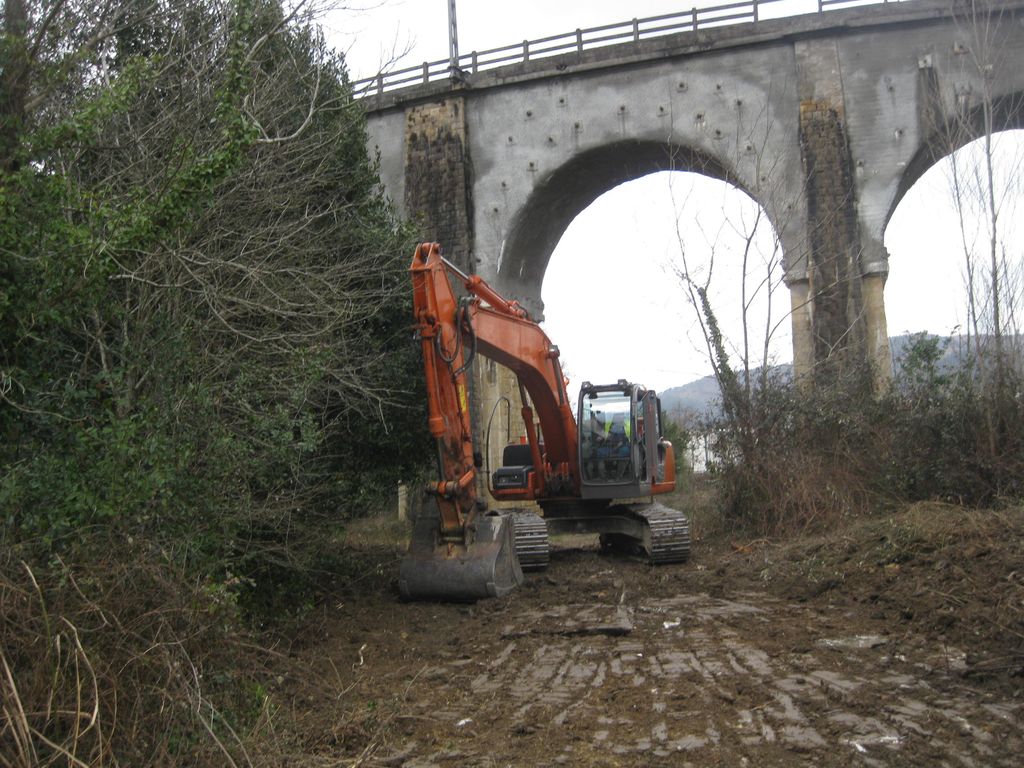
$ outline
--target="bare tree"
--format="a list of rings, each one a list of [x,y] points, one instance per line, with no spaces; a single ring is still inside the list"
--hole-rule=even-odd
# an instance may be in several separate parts
[[[1004,78],[1016,68],[1002,39],[1010,22],[997,3],[972,1],[957,5],[955,18],[961,39],[954,54],[961,67],[959,84],[946,93],[937,89],[932,98],[949,106],[943,120],[940,110],[933,110],[931,129],[934,157],[949,156],[946,168],[950,197],[958,219],[966,309],[966,351],[984,407],[986,454],[995,459],[1005,452],[1015,408],[1015,392],[1024,370],[1020,313],[1024,299],[1024,254],[1019,241],[1018,210],[1024,191],[1020,176],[1024,166],[1024,150],[1019,142],[1001,131],[1019,124],[1024,113],[1024,98],[1005,92]]]
[[[690,199],[678,196],[676,183],[669,188],[677,212],[676,237],[678,248],[677,274],[694,314],[707,357],[722,390],[723,406],[727,411],[746,410],[756,389],[766,384],[775,363],[772,351],[781,328],[791,320],[791,301],[778,302],[778,291],[784,287],[784,267],[781,241],[763,206],[749,197],[744,203],[734,202],[745,195],[732,195],[732,204],[724,205],[712,225],[685,214]],[[761,180],[757,194],[761,200],[773,202],[775,211],[789,210],[784,201],[784,188],[776,172],[782,159],[768,150],[774,129],[771,117],[764,108],[739,127],[735,164],[748,164],[752,178]],[[800,260],[801,254],[787,254],[790,260]]]

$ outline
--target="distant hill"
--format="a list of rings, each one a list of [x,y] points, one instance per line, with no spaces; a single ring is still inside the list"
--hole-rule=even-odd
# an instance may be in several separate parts
[[[687,412],[699,415],[707,413],[716,414],[720,407],[720,394],[717,382],[713,376],[707,376],[686,384],[669,388],[659,393],[664,413]],[[948,340],[937,366],[940,371],[946,372],[956,369],[961,363],[966,343],[965,337],[957,336]],[[897,373],[911,343],[919,334],[903,334],[889,338],[890,348],[894,362]],[[791,364],[787,363],[776,367],[779,374],[784,377],[789,377],[791,370]]]
[[[702,415],[706,413],[717,414],[720,408],[720,392],[715,376],[707,376],[684,385],[673,387],[659,392],[663,411],[667,413],[681,412]],[[790,362],[772,367],[772,374],[786,380],[790,377],[792,370]],[[760,369],[755,369],[754,374],[758,373]]]
[[[661,400],[663,413],[687,412],[701,414],[712,412],[717,412],[720,406],[720,393],[718,384],[714,376],[706,376],[702,378],[684,385],[673,387],[658,393]]]

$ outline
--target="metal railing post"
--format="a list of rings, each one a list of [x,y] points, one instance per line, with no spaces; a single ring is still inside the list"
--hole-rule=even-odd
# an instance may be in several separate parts
[[[477,74],[478,70],[478,56],[477,51],[473,50],[471,56],[471,68],[473,74]]]
[[[423,74],[423,84],[429,84],[429,62],[424,61],[422,66]]]
[[[577,52],[582,53],[583,51],[583,38],[582,31],[579,27],[576,30],[577,48]]]
[[[633,29],[633,42],[639,42],[639,23],[637,18],[632,19]]]
[[[752,11],[753,21],[756,22],[758,21],[758,0],[753,0],[752,7]]]
[[[693,7],[691,12],[692,18],[692,30],[697,32],[698,26],[698,9],[695,7]]]
[[[529,61],[529,40],[523,40],[523,62],[525,63]]]
[[[457,30],[456,5],[456,0],[449,0],[448,14],[449,30],[449,74],[454,76],[459,68],[458,35]]]

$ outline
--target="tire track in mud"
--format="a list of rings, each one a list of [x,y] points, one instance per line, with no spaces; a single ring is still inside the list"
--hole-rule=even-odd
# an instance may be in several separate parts
[[[742,593],[729,600],[702,594],[640,599],[631,605],[596,603],[562,605],[537,611],[524,610],[473,655],[434,667],[414,698],[411,714],[434,722],[430,748],[423,740],[406,766],[523,764],[566,765],[896,765],[1017,766],[1023,749],[1020,703],[968,685],[962,675],[963,651],[913,642],[904,647],[892,637],[842,632],[858,624],[836,609],[793,603],[758,593]]]

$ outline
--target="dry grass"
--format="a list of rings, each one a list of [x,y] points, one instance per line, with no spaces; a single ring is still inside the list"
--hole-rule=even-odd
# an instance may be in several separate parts
[[[51,563],[34,565],[15,559],[9,551],[0,559],[0,767],[11,768],[50,766],[178,765],[182,763],[238,766],[252,763],[245,744],[264,715],[254,681],[260,666],[260,651],[245,640],[228,593],[190,580],[156,551],[137,545],[108,546],[94,549],[107,555],[89,563],[74,564],[57,558]]]
[[[411,528],[411,522],[398,519],[395,514],[388,514],[369,517],[351,521],[345,526],[344,545],[355,550],[363,550],[379,548],[394,548],[404,550],[407,545]]]

